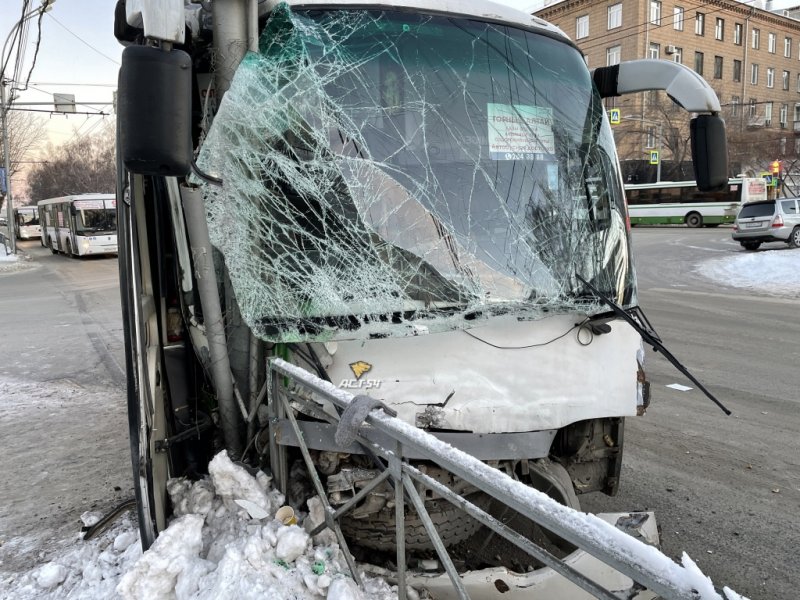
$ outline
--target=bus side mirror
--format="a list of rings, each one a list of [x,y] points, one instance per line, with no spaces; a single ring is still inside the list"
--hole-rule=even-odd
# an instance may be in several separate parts
[[[180,50],[165,50],[148,46],[129,46],[123,51],[118,86],[117,110],[118,114],[120,155],[124,166],[133,173],[147,175],[174,176],[185,176],[190,172],[192,157],[191,124],[191,80],[192,68],[190,55]]]
[[[724,120],[717,115],[702,114],[690,121],[691,148],[696,182],[699,191],[716,191],[721,189],[728,183],[728,164],[727,141]]]

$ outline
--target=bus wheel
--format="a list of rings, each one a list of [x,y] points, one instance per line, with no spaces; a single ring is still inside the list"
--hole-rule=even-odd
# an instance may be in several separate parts
[[[54,245],[53,241],[51,237],[48,237],[48,246],[52,254],[57,254],[58,252]]]
[[[698,228],[702,226],[703,222],[702,216],[698,213],[692,212],[685,216],[685,222],[688,227],[693,228]]]
[[[68,238],[66,241],[65,252],[65,254],[69,257],[74,257],[73,253],[70,240]]]

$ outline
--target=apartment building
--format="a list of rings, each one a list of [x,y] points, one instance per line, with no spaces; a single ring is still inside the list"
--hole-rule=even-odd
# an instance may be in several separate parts
[[[752,164],[777,158],[796,157],[800,152],[800,21],[788,16],[789,11],[771,12],[747,3],[722,0],[703,2],[683,0],[565,0],[538,11],[536,15],[558,26],[570,36],[584,53],[590,68],[616,64],[621,61],[645,58],[672,60],[692,68],[709,82],[720,99],[729,133],[729,145],[732,160],[739,159],[740,168],[758,166]],[[637,159],[645,150],[660,146],[663,159],[681,161],[688,159],[685,145],[684,114],[670,119],[669,103],[661,93],[611,99],[609,106],[621,108],[623,122],[615,131],[622,159]]]

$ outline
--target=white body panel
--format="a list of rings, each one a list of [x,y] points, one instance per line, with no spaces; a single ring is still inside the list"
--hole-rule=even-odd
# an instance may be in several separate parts
[[[592,337],[586,329],[580,332],[584,346],[577,339],[578,329],[572,327],[584,319],[580,314],[555,316],[535,321],[519,321],[513,316],[495,318],[487,324],[470,329],[410,337],[336,343],[328,373],[334,383],[350,390],[357,389],[381,399],[397,411],[399,418],[418,425],[418,416],[428,408],[425,425],[437,428],[480,433],[524,432],[560,428],[580,420],[607,417],[633,416],[637,414],[637,354],[641,349],[641,338],[630,326],[620,321],[611,322],[611,333]],[[360,361],[369,363],[372,368],[357,379],[349,365]],[[516,349],[498,349],[475,338],[492,344]],[[546,346],[520,348],[549,342]]]
[[[629,205],[629,217],[634,218],[671,218],[683,218],[691,212],[697,212],[703,217],[718,217],[730,220],[734,219],[740,207],[739,203],[733,202],[725,202],[713,203],[706,202],[702,203],[672,203]]]

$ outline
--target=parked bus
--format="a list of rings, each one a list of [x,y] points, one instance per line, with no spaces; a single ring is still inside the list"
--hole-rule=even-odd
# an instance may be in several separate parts
[[[760,178],[731,178],[722,190],[713,192],[699,192],[695,181],[665,182],[626,185],[625,190],[631,225],[644,224],[685,224],[689,227],[716,226],[722,223],[732,223],[735,219],[740,203],[745,202],[766,199],[766,182]]]
[[[62,252],[69,256],[80,256],[117,253],[116,200],[114,194],[83,194],[43,200],[38,203],[39,217],[43,225],[42,245],[50,248],[53,253]]]
[[[13,209],[14,221],[14,231],[17,239],[26,240],[36,238],[41,236],[40,221],[36,206],[21,206]]]

